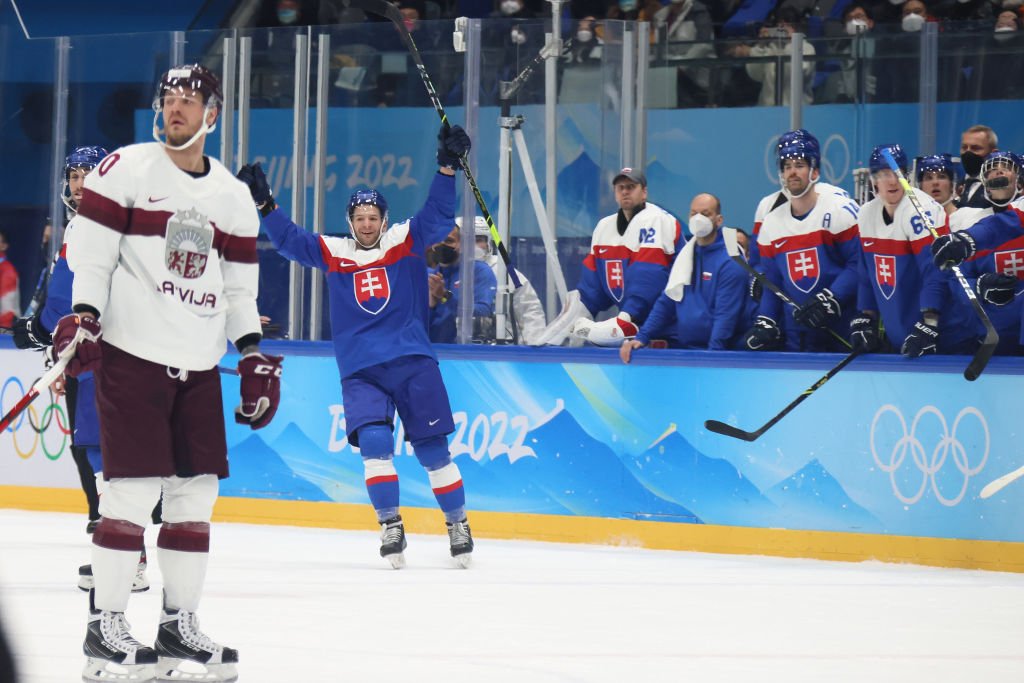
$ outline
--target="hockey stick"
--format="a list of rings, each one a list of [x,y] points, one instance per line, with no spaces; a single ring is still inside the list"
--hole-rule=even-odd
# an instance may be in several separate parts
[[[63,374],[65,367],[74,355],[74,346],[69,346],[70,352],[58,358],[57,362],[38,379],[29,390],[0,420],[0,432],[5,431],[15,419],[19,417],[42,391],[46,389]]]
[[[975,312],[985,327],[986,333],[982,343],[963,374],[968,381],[974,381],[980,376],[993,354],[999,341],[998,334],[971,286],[958,266],[953,266],[952,270],[958,282],[963,289]],[[922,220],[934,239],[940,237],[930,217],[924,210],[904,174],[897,164],[888,148],[882,148],[881,152],[890,168],[895,174],[918,215]]]
[[[980,498],[987,499],[1014,481],[1024,476],[1024,466],[1015,470],[992,481],[983,488],[980,493]]]
[[[411,55],[433,105],[443,125],[447,129],[450,125],[443,106],[427,71],[421,55],[411,35],[405,25],[399,7],[386,0],[344,0],[343,5],[354,7],[388,19],[394,24]],[[497,248],[515,288],[520,288],[522,284],[511,263],[507,249],[502,241],[474,176],[469,167],[468,151],[460,156],[461,166]]]
[[[861,354],[861,350],[854,350],[841,361],[770,420],[756,431],[749,432],[715,420],[707,420],[704,424],[705,428],[716,433],[749,442],[753,442],[757,439],[822,386],[857,357]]]

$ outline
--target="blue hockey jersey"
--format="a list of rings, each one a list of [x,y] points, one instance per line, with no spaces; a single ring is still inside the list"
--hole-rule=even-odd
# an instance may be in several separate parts
[[[458,317],[462,289],[460,279],[461,264],[457,263],[451,266],[444,266],[437,269],[443,278],[447,289],[453,294],[446,302],[439,302],[429,313],[429,337],[433,343],[455,343],[457,334],[456,321]],[[497,286],[496,276],[490,267],[482,261],[473,260],[474,271],[473,288],[474,302],[473,317],[494,315]]]

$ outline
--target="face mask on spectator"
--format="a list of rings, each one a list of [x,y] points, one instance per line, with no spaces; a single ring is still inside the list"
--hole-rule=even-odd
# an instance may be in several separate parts
[[[631,12],[636,9],[638,4],[637,0],[619,0],[618,4],[621,11],[624,12]]]
[[[694,238],[702,238],[711,234],[714,229],[714,224],[707,216],[697,213],[690,217],[689,229]]]
[[[521,3],[517,0],[503,0],[500,5],[501,12],[506,15],[513,15],[520,11],[522,7]]]
[[[578,42],[583,43],[590,42],[593,38],[593,34],[591,30],[585,29],[581,29],[576,33],[576,38]]]
[[[1011,26],[999,26],[994,29],[994,38],[1000,42],[1006,41],[1013,38],[1014,34],[1016,33],[1016,29]]]
[[[866,21],[862,19],[852,19],[846,23],[845,29],[847,34],[852,36],[868,31],[868,25]]]
[[[284,25],[289,25],[294,23],[298,17],[297,11],[293,9],[279,9],[277,12],[279,22]]]
[[[903,30],[907,32],[916,32],[921,30],[926,21],[924,16],[912,13],[903,17],[901,23]]]
[[[979,174],[983,160],[984,159],[980,156],[968,151],[961,153],[961,163],[967,176],[975,177]]]
[[[891,5],[899,5],[903,4],[907,1],[905,0],[890,0]]]

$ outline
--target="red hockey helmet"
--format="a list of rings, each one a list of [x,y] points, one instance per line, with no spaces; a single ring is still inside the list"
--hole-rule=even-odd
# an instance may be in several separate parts
[[[162,98],[169,91],[183,92],[196,91],[202,94],[206,105],[212,104],[219,107],[223,100],[223,95],[219,80],[215,74],[207,68],[199,64],[187,64],[171,68],[161,77],[154,102],[154,109],[159,109],[162,104]]]

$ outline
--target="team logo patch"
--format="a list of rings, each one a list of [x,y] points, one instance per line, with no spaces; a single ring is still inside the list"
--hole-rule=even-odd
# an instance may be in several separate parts
[[[890,299],[894,293],[897,285],[896,278],[896,265],[895,256],[874,254],[876,282],[881,293],[887,301]]]
[[[213,242],[214,232],[206,217],[194,209],[178,211],[168,220],[165,241],[165,264],[168,270],[177,276],[187,279],[195,279],[203,276]]]
[[[357,304],[364,310],[374,315],[382,311],[390,300],[390,288],[388,276],[386,269],[382,267],[377,267],[355,272],[354,277],[354,292]]]
[[[1024,249],[995,252],[994,257],[997,272],[1015,277],[1019,280],[1024,280]]]
[[[606,286],[609,293],[616,301],[621,301],[624,293],[624,265],[622,259],[604,260],[604,267]]]
[[[814,289],[818,282],[820,274],[819,260],[816,247],[786,253],[788,275],[792,283],[798,290],[809,293]]]

